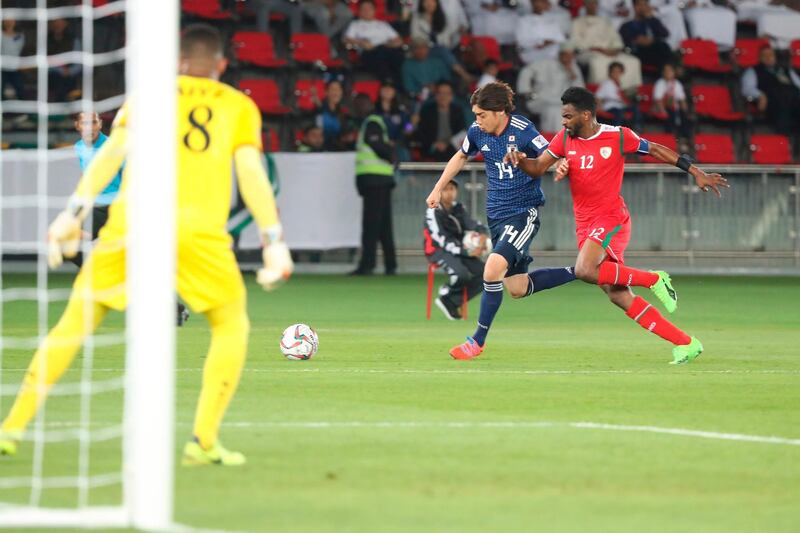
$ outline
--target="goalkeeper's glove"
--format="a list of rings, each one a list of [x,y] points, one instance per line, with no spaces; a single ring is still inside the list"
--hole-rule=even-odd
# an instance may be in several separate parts
[[[76,256],[79,250],[82,236],[82,224],[88,212],[91,203],[73,196],[70,200],[66,209],[61,212],[51,224],[48,229],[47,239],[48,249],[48,264],[50,268],[54,269],[62,265],[64,257],[71,258]]]
[[[262,237],[264,245],[262,253],[264,265],[257,273],[257,281],[264,289],[269,291],[274,289],[291,276],[294,266],[288,247],[282,239],[282,229],[280,223],[262,230]]]

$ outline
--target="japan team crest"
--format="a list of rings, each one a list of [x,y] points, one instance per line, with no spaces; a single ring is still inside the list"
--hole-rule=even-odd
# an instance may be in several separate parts
[[[611,156],[612,152],[612,148],[610,147],[601,147],[599,152],[601,156],[605,159],[607,159]]]

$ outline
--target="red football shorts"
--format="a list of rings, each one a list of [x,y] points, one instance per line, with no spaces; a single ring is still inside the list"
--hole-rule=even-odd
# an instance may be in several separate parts
[[[608,260],[619,263],[624,263],[624,253],[629,243],[631,235],[631,221],[627,209],[622,217],[618,214],[611,216],[601,216],[593,220],[588,224],[577,228],[576,234],[579,251],[587,239],[592,239],[603,247],[606,251]]]

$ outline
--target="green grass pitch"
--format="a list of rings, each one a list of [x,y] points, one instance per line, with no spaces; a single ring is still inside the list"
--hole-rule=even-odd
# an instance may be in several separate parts
[[[703,341],[706,351],[692,365],[670,367],[670,345],[632,323],[595,288],[578,282],[522,300],[506,298],[488,340],[487,350],[477,361],[451,361],[446,351],[473,331],[479,300],[472,300],[469,322],[448,322],[435,307],[431,321],[425,321],[423,276],[354,278],[298,276],[277,292],[267,294],[250,284],[251,341],[247,369],[221,432],[226,446],[246,452],[250,464],[240,469],[205,468],[176,470],[176,521],[187,525],[231,531],[306,532],[566,531],[571,532],[788,532],[800,529],[800,278],[678,277],[674,280],[681,299],[673,321]],[[209,336],[203,318],[195,315],[178,333],[176,454],[189,435]],[[318,329],[320,352],[309,362],[286,361],[277,350],[284,326],[303,321]],[[35,303],[8,303],[3,308],[4,335],[34,335],[37,316]],[[46,445],[45,475],[74,475],[79,467],[75,443]],[[54,429],[73,427],[78,418],[78,399],[56,396],[47,404],[46,423]],[[121,393],[105,393],[93,397],[92,422],[98,428],[120,421]],[[97,473],[119,468],[119,439],[92,445],[90,471]],[[3,391],[15,389],[31,352],[6,349],[2,363]],[[121,347],[96,350],[94,379],[120,376]],[[31,475],[32,445],[28,442],[19,456],[0,462],[2,477]],[[43,504],[75,506],[75,490],[45,490]],[[121,491],[118,486],[89,491],[92,504],[116,503]],[[26,490],[1,490],[0,501],[25,502]],[[5,286],[33,283],[31,277],[5,276]],[[120,331],[123,319],[115,314],[102,332]],[[50,322],[56,320],[60,305],[51,305]],[[77,381],[80,370],[72,370],[65,380]],[[4,395],[1,412],[6,413],[11,399]],[[55,284],[68,284],[69,277],[55,278]]]

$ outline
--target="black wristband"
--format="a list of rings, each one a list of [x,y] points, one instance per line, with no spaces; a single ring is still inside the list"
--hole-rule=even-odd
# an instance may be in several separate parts
[[[685,154],[681,154],[677,160],[675,166],[683,171],[688,172],[690,167],[694,162],[691,157]]]

